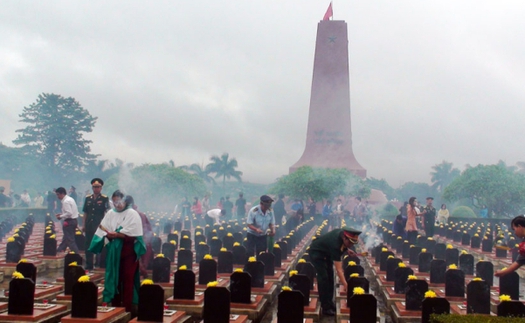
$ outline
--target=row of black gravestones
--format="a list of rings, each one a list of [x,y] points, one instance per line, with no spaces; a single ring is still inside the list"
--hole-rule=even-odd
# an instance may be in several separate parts
[[[22,257],[24,253],[26,243],[28,242],[29,238],[33,231],[34,221],[33,217],[29,216],[31,217],[26,218],[25,222],[21,224],[19,228],[16,229],[12,237],[8,238],[8,241],[6,245],[6,263],[17,263]],[[6,228],[10,226],[9,224]]]

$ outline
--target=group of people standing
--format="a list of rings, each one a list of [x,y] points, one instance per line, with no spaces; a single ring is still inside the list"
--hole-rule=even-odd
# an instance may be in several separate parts
[[[184,220],[187,216],[191,221],[191,215],[194,214],[199,221],[203,216],[210,221],[207,217],[208,212],[215,209],[224,210],[225,214],[224,215],[226,220],[234,219],[234,213],[238,220],[246,217],[246,201],[243,196],[243,193],[240,193],[238,198],[235,202],[235,206],[230,200],[230,196],[221,197],[215,208],[211,206],[208,194],[200,201],[198,197],[194,197],[192,203],[189,202],[187,197],[183,197],[182,201],[180,204],[180,214]],[[179,206],[178,204],[174,210],[179,211]]]

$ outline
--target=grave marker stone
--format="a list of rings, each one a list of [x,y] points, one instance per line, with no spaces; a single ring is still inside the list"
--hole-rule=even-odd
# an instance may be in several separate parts
[[[525,304],[519,301],[504,301],[497,305],[497,316],[510,317],[524,317],[525,315]]]
[[[203,320],[204,323],[230,323],[230,293],[227,288],[223,287],[209,287],[205,290],[204,297]]]
[[[475,234],[471,239],[470,246],[473,249],[479,249],[481,245],[481,241],[480,237]]]
[[[265,267],[264,272],[265,276],[274,276],[275,274],[275,259],[274,261],[275,256],[271,253],[265,252],[261,253],[257,256],[258,260],[264,263]]]
[[[149,285],[145,284],[140,287],[139,292],[138,315],[138,321],[159,322],[163,322],[164,316],[164,289],[160,285],[154,284]]]
[[[380,255],[380,271],[386,271],[387,265],[387,261],[389,256],[393,256],[395,257],[394,253],[391,251],[382,251]]]
[[[490,286],[486,282],[481,280],[482,281],[471,281],[467,286],[467,314],[490,314]]]
[[[260,261],[255,261],[251,262],[249,261],[245,264],[244,271],[250,274],[252,278],[251,283],[252,283],[252,287],[257,288],[263,288],[264,286],[264,264]]]
[[[434,258],[436,259],[440,259],[445,260],[445,256],[446,246],[444,243],[437,243],[435,247]]]
[[[8,314],[17,315],[33,315],[35,284],[30,278],[15,278],[10,281],[9,286],[8,310]]]
[[[179,270],[175,272],[174,280],[173,295],[173,299],[179,299],[194,300],[195,296],[195,273],[190,270]]]
[[[225,251],[225,247],[224,250],[219,252],[218,259],[218,273],[232,273],[233,271],[233,253],[230,251]]]
[[[36,282],[37,270],[36,266],[32,263],[26,262],[19,262],[16,267],[16,271],[20,272],[25,278],[30,278],[34,282]]]
[[[456,269],[448,269],[445,274],[445,295],[448,297],[465,297],[465,275],[462,270]]]
[[[278,296],[277,323],[303,323],[304,317],[304,297],[301,292],[297,291],[282,291]]]
[[[474,273],[474,259],[473,255],[469,254],[463,254],[459,256],[459,267],[465,274],[466,275],[473,275]]]
[[[419,261],[418,272],[423,273],[429,272],[430,270],[430,264],[433,258],[433,256],[431,253],[427,252],[421,252],[419,255]]]
[[[202,259],[199,263],[199,276],[198,281],[199,285],[205,285],[209,283],[209,282],[216,281],[217,279],[217,264],[215,260],[213,259]]]
[[[445,275],[447,267],[445,261],[446,260],[439,259],[435,259],[431,261],[430,270],[430,283],[433,284],[444,284],[445,282]]]
[[[80,266],[74,266],[70,265],[66,268],[66,274],[64,277],[64,295],[72,295],[73,287],[73,286],[78,280],[81,276],[85,275],[85,270]]]
[[[422,318],[421,323],[429,323],[431,314],[450,314],[450,303],[444,298],[425,298],[422,303]]]
[[[370,286],[369,282],[367,278],[362,276],[358,276],[360,277],[351,277],[346,281],[348,281],[347,298],[347,305],[352,295],[353,297],[353,292],[354,288],[359,287],[364,289],[365,293],[369,293]]]
[[[377,300],[374,296],[370,294],[366,294],[358,295],[354,294],[350,299],[349,305],[350,311],[350,322],[369,323],[375,323],[377,320]]]
[[[219,254],[222,247],[222,241],[217,238],[219,237],[213,237],[211,241],[209,242],[210,248],[210,254],[214,257],[218,257]]]
[[[94,283],[89,281],[85,282],[78,282],[73,284],[72,291],[71,313],[71,317],[76,318],[97,318],[98,287]]]
[[[389,281],[394,281],[394,271],[400,266],[398,266],[402,261],[401,259],[397,258],[391,258],[387,260],[386,276],[386,280]],[[348,276],[350,275],[346,276],[346,274],[345,272],[345,277],[350,277]],[[361,272],[360,275],[362,275]]]
[[[233,263],[238,265],[242,265],[245,264],[248,258],[245,247],[241,245],[237,246],[234,246],[232,251],[233,255]],[[277,248],[274,248],[274,252],[275,252]],[[280,247],[278,250],[280,251]]]
[[[520,278],[517,272],[512,272],[508,274],[500,277],[499,280],[499,285],[500,295],[508,295],[510,296],[512,300],[519,300],[519,294]]]
[[[446,249],[445,253],[445,257],[446,265],[448,266],[452,264],[458,265],[459,263],[459,250],[454,248],[450,249]]]
[[[175,260],[175,254],[176,248],[175,244],[169,243],[171,242],[167,242],[162,244],[162,254],[164,254],[164,257],[168,259],[169,259],[170,262],[174,262]]]
[[[422,248],[419,246],[411,246],[410,251],[409,260],[409,264],[414,265],[418,265],[419,261],[419,255],[421,252]]]
[[[158,283],[169,283],[170,281],[171,263],[169,259],[165,257],[156,257],[153,261],[152,268],[153,266],[152,274],[152,278],[153,282]],[[190,268],[192,267],[187,267]]]
[[[308,306],[310,302],[310,282],[309,278],[305,275],[296,274],[289,277],[289,285],[293,290],[297,290],[301,292],[303,296],[304,303],[304,306]]]
[[[230,277],[230,282],[231,302],[235,303],[239,303],[250,304],[251,302],[251,277],[249,273],[241,272],[234,272]]]
[[[196,245],[196,257],[195,259],[196,263],[200,262],[204,257],[206,254],[210,254],[210,249],[208,245],[206,244],[200,244]]]
[[[477,276],[481,278],[489,284],[489,286],[493,286],[494,268],[492,263],[488,261],[479,261],[476,265],[476,276]]]
[[[46,256],[51,256],[55,257],[57,254],[57,250],[56,252],[57,246],[57,242],[55,238],[45,237],[44,240],[43,251],[43,255]]]
[[[309,278],[310,282],[310,290],[314,290],[314,282],[316,278],[316,272],[314,266],[309,262],[300,262],[296,265],[296,269],[300,275],[305,275]],[[363,268],[363,273],[359,275],[364,275],[364,270]],[[345,274],[345,278],[350,276]]]
[[[416,311],[421,310],[422,304],[423,299],[424,301],[424,295],[428,290],[428,283],[423,280],[408,280],[406,284],[405,303],[405,307],[407,311]]]
[[[399,268],[395,269],[394,276],[394,289],[395,293],[402,294],[406,293],[405,292],[406,287],[406,283],[408,280],[408,276],[410,275],[414,275],[414,273],[412,269],[408,267],[397,267]]]
[[[191,270],[193,265],[193,252],[190,250],[182,249],[184,250],[179,250],[177,254],[177,265],[179,268],[184,265],[189,269]]]

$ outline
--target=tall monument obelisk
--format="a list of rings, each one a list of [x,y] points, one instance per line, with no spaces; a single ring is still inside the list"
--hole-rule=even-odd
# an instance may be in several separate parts
[[[290,167],[290,174],[298,168],[306,165],[319,168],[345,168],[362,178],[366,178],[366,171],[358,162],[353,154],[352,143],[350,104],[349,66],[347,23],[343,21],[323,20],[318,23],[309,114],[306,143],[305,149],[299,161]]]

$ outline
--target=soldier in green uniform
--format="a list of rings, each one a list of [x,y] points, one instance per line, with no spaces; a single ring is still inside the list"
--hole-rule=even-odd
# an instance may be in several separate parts
[[[319,294],[322,310],[322,314],[328,316],[334,316],[336,307],[333,301],[334,295],[334,272],[333,267],[335,266],[336,272],[342,284],[344,284],[346,291],[347,285],[342,266],[341,257],[346,252],[351,256],[355,256],[356,254],[352,246],[358,242],[358,236],[361,232],[348,227],[344,227],[333,230],[318,238],[312,242],[309,251],[311,261],[316,270]]]
[[[426,237],[432,237],[434,236],[435,228],[436,214],[436,210],[433,206],[433,197],[427,197],[426,202],[428,203],[427,204],[424,208],[424,219],[423,223]]]
[[[88,250],[94,235],[102,220],[107,210],[109,210],[109,201],[108,196],[101,194],[102,187],[104,183],[100,178],[94,178],[91,182],[93,192],[94,193],[86,196],[83,208],[84,220],[84,224],[83,231],[85,232],[86,254],[86,270],[92,270],[94,267],[93,258],[94,260],[94,254]],[[97,260],[96,266],[99,265]]]

